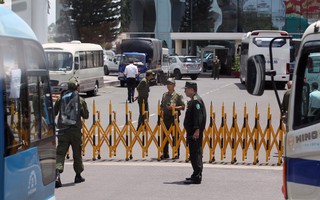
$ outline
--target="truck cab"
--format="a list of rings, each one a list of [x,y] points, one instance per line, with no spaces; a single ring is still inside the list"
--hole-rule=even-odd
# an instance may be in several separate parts
[[[145,77],[145,73],[148,69],[147,56],[145,53],[131,52],[124,52],[121,57],[119,66],[118,75],[118,79],[120,82],[120,86],[122,87],[124,86],[126,82],[126,78],[124,74],[125,69],[126,67],[129,63],[129,59],[130,59],[134,60],[134,64],[137,66],[139,74],[138,75],[136,78],[137,82],[138,82],[144,78]]]
[[[282,190],[285,199],[319,199],[320,195],[320,90],[320,33],[319,29],[320,25],[320,20],[310,25],[305,31],[301,40],[301,44],[296,59],[293,77],[293,82],[290,96],[288,113],[282,113],[287,116],[286,129],[287,133],[285,137],[284,149],[283,172],[283,185]],[[263,95],[263,84],[261,84],[266,74],[272,74],[272,72],[266,72],[264,58],[260,55],[255,55],[250,58],[249,67],[250,72],[247,78],[249,87],[247,87],[248,92],[255,95]]]

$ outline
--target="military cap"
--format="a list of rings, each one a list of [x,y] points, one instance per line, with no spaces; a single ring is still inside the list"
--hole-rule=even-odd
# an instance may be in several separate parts
[[[193,82],[188,82],[188,80],[185,84],[185,87],[183,87],[184,89],[187,88],[191,88],[195,90],[196,92],[197,90],[197,83]]]
[[[175,79],[173,78],[168,78],[167,80],[167,84],[175,84]]]
[[[153,75],[155,75],[155,73],[151,70],[147,70],[146,72],[146,76]]]
[[[75,90],[79,84],[78,80],[74,77],[73,77],[69,79],[68,85],[68,89]]]

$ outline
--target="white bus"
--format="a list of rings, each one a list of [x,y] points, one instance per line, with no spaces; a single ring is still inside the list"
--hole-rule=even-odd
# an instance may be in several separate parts
[[[283,183],[282,190],[285,199],[296,200],[313,200],[320,199],[320,110],[318,92],[319,94],[320,76],[320,20],[310,25],[303,34],[300,47],[296,59],[292,82],[291,95],[290,93],[288,113],[284,113],[280,101],[278,100],[282,115],[287,115],[286,119],[286,131],[284,143],[283,172]],[[249,93],[256,95],[262,95],[264,90],[262,81],[266,75],[264,69],[264,59],[257,55],[249,59],[249,73],[252,75],[247,78],[248,85],[247,89]]]
[[[284,36],[288,36],[288,33],[284,31],[270,30],[255,30],[257,31],[248,32],[243,36],[241,46],[240,80],[243,85],[246,81],[247,71],[247,66],[248,58],[254,55],[261,54],[265,56],[266,62],[266,70],[270,69],[270,65],[269,46],[271,40],[276,37]],[[273,76],[279,88],[284,88],[286,84],[290,77],[290,41],[285,39],[276,39],[273,43],[273,52],[272,50],[273,58],[273,66],[277,76]],[[266,77],[266,81],[271,81],[270,76]]]
[[[72,42],[60,43],[52,43],[42,44],[49,64],[49,68],[50,80],[53,94],[58,94],[67,87],[67,83],[71,77],[76,77],[80,84],[80,92],[83,92],[93,96],[97,95],[98,89],[104,85],[104,81],[103,79],[104,73],[103,54],[103,50],[101,46],[96,44],[86,43],[82,43],[79,41],[70,41]]]

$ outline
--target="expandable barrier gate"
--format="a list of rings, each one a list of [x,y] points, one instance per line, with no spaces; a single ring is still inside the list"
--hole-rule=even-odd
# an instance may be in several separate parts
[[[167,140],[172,150],[172,158],[178,154],[178,148],[184,146],[186,150],[185,160],[189,161],[189,151],[185,136],[186,132],[184,128],[180,128],[178,121],[178,114],[174,107],[171,114],[175,116],[175,123],[167,130],[162,118],[162,113],[160,108],[160,104],[158,101],[158,113],[157,122],[154,128],[150,126],[148,118],[148,113],[145,109],[144,104],[142,106],[142,113],[144,113],[144,123],[137,131],[132,122],[132,113],[128,108],[128,102],[125,106],[125,124],[121,129],[116,121],[116,112],[112,110],[112,105],[110,101],[109,106],[109,123],[106,128],[102,127],[100,112],[96,110],[95,100],[92,107],[93,119],[91,127],[87,127],[84,120],[82,129],[83,141],[82,151],[84,156],[86,147],[89,143],[93,149],[92,160],[101,159],[101,147],[106,144],[109,149],[109,157],[116,156],[118,148],[123,147],[126,151],[126,155],[125,160],[133,159],[132,151],[133,147],[137,145],[141,148],[143,158],[148,156],[148,151],[152,143],[158,149],[157,158],[159,161]],[[267,163],[270,159],[270,155],[272,150],[279,154],[277,164],[281,165],[282,161],[283,145],[283,140],[285,132],[285,127],[281,119],[275,132],[271,122],[270,105],[268,106],[267,119],[267,124],[263,132],[260,123],[260,118],[257,104],[255,107],[255,121],[253,129],[249,128],[247,106],[244,106],[244,117],[242,126],[238,126],[238,120],[235,107],[235,103],[233,103],[232,123],[229,129],[227,122],[227,116],[224,110],[224,104],[222,105],[221,122],[219,128],[216,124],[216,115],[213,111],[213,106],[211,101],[209,114],[210,118],[209,126],[204,130],[202,150],[209,149],[209,163],[216,161],[216,151],[220,150],[220,159],[221,161],[227,158],[231,158],[231,164],[237,162],[237,152],[242,151],[242,161],[246,160],[249,150],[253,149],[253,164],[259,163],[259,151],[265,151],[265,158]],[[228,156],[227,157],[227,153],[232,153]]]

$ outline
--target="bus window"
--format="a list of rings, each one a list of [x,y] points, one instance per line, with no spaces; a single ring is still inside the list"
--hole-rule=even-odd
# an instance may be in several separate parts
[[[269,47],[270,43],[270,41],[274,38],[260,38],[256,37],[254,38],[253,39],[253,43],[258,47]],[[284,39],[277,39],[272,43],[272,47],[281,47],[285,45],[286,44],[286,40]]]
[[[85,52],[79,52],[80,62],[80,69],[84,69],[88,67],[85,66],[87,66],[87,62],[89,61],[87,61]]]
[[[48,91],[48,80],[45,80],[44,77],[30,76],[28,77],[29,95],[30,119],[30,138],[31,142],[50,137],[54,135],[53,128],[50,124],[54,123],[53,122],[52,115],[48,113],[48,106],[51,104],[50,91]]]
[[[49,70],[52,71],[71,71],[72,69],[72,54],[68,53],[56,52],[51,52],[46,54],[48,60],[49,66]]]
[[[310,53],[306,53],[305,55],[302,55],[299,65],[305,66],[303,76],[299,76],[297,79],[296,105],[299,106],[299,112],[295,113],[294,124],[296,127],[303,126],[307,126],[315,123],[319,123],[320,119],[320,90],[319,92],[320,86],[320,52],[314,52]]]

